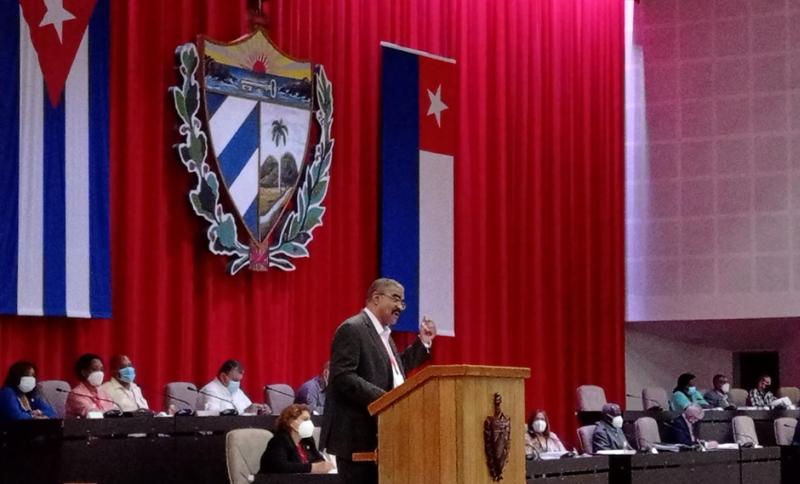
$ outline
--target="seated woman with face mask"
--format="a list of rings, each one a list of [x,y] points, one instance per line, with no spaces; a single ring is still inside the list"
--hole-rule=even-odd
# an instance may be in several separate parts
[[[40,396],[36,390],[36,369],[34,364],[26,361],[18,361],[11,366],[2,389],[0,389],[0,420],[23,420],[47,418],[57,418],[57,415],[45,399]]]
[[[555,433],[550,431],[548,418],[545,410],[537,409],[532,416],[525,437],[525,450],[526,456],[531,456],[543,453],[552,452],[567,452],[563,444]]]
[[[67,417],[87,417],[90,412],[104,412],[117,409],[117,406],[106,392],[100,387],[104,381],[103,363],[101,357],[88,353],[83,355],[76,361],[74,370],[79,382],[71,391],[66,400],[65,411]]]
[[[697,389],[695,383],[695,375],[689,373],[685,373],[678,376],[677,384],[670,399],[669,404],[670,410],[681,412],[687,408],[690,404],[696,404],[703,408],[709,408],[710,406],[701,393]]]
[[[596,423],[592,441],[593,451],[596,452],[602,450],[614,450],[631,449],[622,430],[623,420],[620,407],[616,404],[612,403],[608,403],[603,406],[602,411],[602,419]]]
[[[275,432],[262,456],[259,473],[313,473],[318,474],[327,473],[334,468],[332,464],[324,459],[317,449],[312,437],[314,428],[308,407],[302,404],[291,404],[283,410],[275,423]]]

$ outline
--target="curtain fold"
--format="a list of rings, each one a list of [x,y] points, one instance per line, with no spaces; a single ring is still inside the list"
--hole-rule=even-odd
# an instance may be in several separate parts
[[[0,363],[3,369],[19,357],[36,361],[41,379],[71,378],[73,360],[82,352],[130,354],[148,401],[160,407],[162,386],[170,380],[209,381],[224,358],[240,358],[246,369],[243,387],[254,400],[261,400],[264,383],[287,382],[295,386],[316,373],[328,355],[332,333],[341,321],[362,307],[366,288],[378,273],[378,218],[380,41],[384,40],[458,59],[460,78],[460,141],[456,154],[455,194],[456,338],[436,339],[434,364],[461,363],[529,366],[534,371],[526,386],[527,408],[544,407],[550,412],[553,429],[572,440],[575,387],[586,382],[604,386],[610,399],[624,404],[623,121],[623,0],[510,0],[502,2],[471,0],[270,1],[271,35],[283,52],[324,65],[334,88],[334,156],[324,226],[315,232],[310,259],[299,260],[297,271],[224,275],[224,260],[208,253],[204,223],[192,213],[186,194],[192,181],[171,147],[179,140],[168,88],[177,82],[173,50],[201,34],[229,41],[247,32],[244,0],[112,2],[111,211],[113,304],[112,320],[0,317]]]

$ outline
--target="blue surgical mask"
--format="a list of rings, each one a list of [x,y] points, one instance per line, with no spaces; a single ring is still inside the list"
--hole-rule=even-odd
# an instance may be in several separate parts
[[[121,380],[130,383],[134,382],[136,374],[135,372],[135,368],[131,366],[119,369],[119,376]]]
[[[228,391],[232,394],[239,390],[240,386],[240,381],[235,381],[231,379],[228,383],[227,386]]]
[[[695,393],[696,392],[696,388],[695,386],[692,386],[688,387],[688,393],[691,394]]]

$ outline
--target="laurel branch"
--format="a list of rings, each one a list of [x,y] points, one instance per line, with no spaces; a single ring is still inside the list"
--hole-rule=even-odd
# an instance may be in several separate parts
[[[184,136],[184,141],[176,145],[181,161],[190,173],[194,173],[197,178],[197,185],[189,193],[190,202],[196,214],[208,222],[207,236],[209,241],[209,250],[214,254],[228,256],[227,272],[232,275],[249,264],[250,254],[248,246],[241,244],[238,239],[237,227],[233,215],[225,211],[219,201],[219,180],[214,172],[206,162],[208,148],[207,137],[197,116],[200,104],[199,85],[195,77],[199,59],[196,46],[190,43],[180,46],[176,49],[182,81],[179,86],[172,86],[169,90],[173,97],[175,108],[182,122],[179,128],[179,133]]]
[[[330,168],[334,143],[330,134],[333,121],[333,106],[332,87],[321,65],[316,67],[316,89],[318,108],[315,114],[321,129],[320,140],[316,146],[313,162],[307,167],[303,184],[299,189],[295,201],[295,210],[285,217],[280,233],[274,244],[270,247],[269,260],[270,267],[276,267],[288,271],[295,270],[295,266],[291,259],[309,257],[308,245],[313,238],[313,231],[324,223],[322,219],[326,209],[322,204],[328,191],[330,176]]]

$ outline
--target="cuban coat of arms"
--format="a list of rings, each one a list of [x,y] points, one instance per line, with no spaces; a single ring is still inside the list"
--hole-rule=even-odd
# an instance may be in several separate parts
[[[251,33],[228,44],[199,36],[197,44],[180,45],[176,51],[182,83],[171,89],[176,110],[182,122],[179,131],[184,140],[177,147],[182,162],[189,172],[196,175],[197,184],[189,193],[190,202],[196,214],[208,222],[209,248],[213,253],[229,257],[227,268],[229,274],[234,274],[244,267],[261,271],[274,267],[289,271],[295,269],[293,259],[309,256],[308,247],[314,229],[321,225],[325,208],[322,204],[327,193],[333,142],[330,136],[333,111],[332,89],[322,66],[292,59],[276,48],[262,28],[255,28]],[[309,149],[317,137],[315,149]]]

